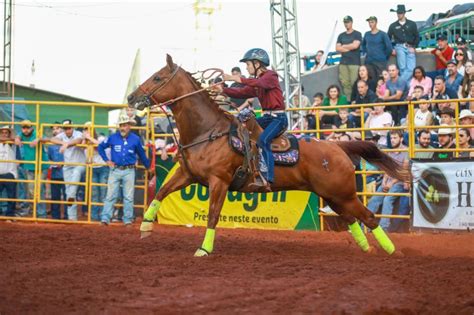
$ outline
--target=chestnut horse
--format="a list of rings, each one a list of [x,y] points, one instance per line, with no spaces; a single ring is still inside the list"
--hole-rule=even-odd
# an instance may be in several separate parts
[[[162,200],[171,193],[196,182],[209,187],[210,201],[206,233],[201,247],[195,252],[195,256],[207,256],[213,251],[215,232],[221,210],[236,169],[243,164],[243,157],[235,152],[229,145],[228,132],[232,123],[237,123],[233,116],[221,110],[208,94],[190,74],[174,63],[171,57],[167,55],[167,65],[153,75],[128,96],[129,106],[139,109],[155,105],[169,107],[173,113],[180,136],[181,148],[178,160],[180,165],[173,176],[159,191],[145,213],[141,228],[142,235],[151,233],[156,216]],[[313,192],[322,197],[334,211],[347,221],[357,244],[366,252],[372,249],[357,220],[361,222],[371,229],[377,242],[389,255],[395,251],[394,245],[379,225],[372,212],[365,207],[356,195],[355,172],[350,156],[360,156],[399,180],[407,180],[406,172],[397,162],[381,151],[372,143],[363,141],[349,142],[329,142],[312,139],[299,140],[300,159],[294,167],[275,167],[275,181],[271,187],[272,191],[289,190],[299,190]],[[262,130],[254,120],[246,123],[253,129]],[[248,181],[239,191],[252,192]]]

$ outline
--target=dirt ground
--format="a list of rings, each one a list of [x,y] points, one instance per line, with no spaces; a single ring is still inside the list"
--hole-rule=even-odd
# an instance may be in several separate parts
[[[138,224],[131,229],[120,226],[101,227],[97,226],[18,223],[0,222],[0,314],[51,313],[55,314],[72,313],[142,314],[161,313],[251,313],[258,314],[281,313],[348,314],[474,314],[474,234],[404,234],[392,235],[393,242],[405,254],[398,257],[389,257],[380,251],[372,255],[362,253],[351,240],[351,236],[345,232],[293,232],[221,229],[217,232],[215,253],[208,258],[194,258],[193,253],[202,241],[204,228],[157,226],[153,235],[145,240],[139,240]]]

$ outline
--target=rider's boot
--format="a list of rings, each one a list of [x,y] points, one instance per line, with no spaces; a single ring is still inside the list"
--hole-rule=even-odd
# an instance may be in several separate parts
[[[254,182],[249,184],[249,188],[254,189],[260,192],[271,192],[271,185],[259,172],[259,176],[255,176],[255,180]]]

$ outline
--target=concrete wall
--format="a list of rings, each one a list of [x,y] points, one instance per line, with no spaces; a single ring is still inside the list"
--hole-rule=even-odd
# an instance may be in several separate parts
[[[313,95],[318,92],[326,94],[326,90],[330,85],[335,84],[340,85],[338,78],[338,65],[334,65],[327,68],[314,73],[303,74],[301,78],[302,84],[304,86],[305,92],[304,94],[312,100]],[[435,60],[434,56],[428,51],[423,52],[417,52],[417,65],[420,65],[424,67],[426,71],[431,71],[435,69]],[[396,57],[391,57],[388,63],[396,63]]]

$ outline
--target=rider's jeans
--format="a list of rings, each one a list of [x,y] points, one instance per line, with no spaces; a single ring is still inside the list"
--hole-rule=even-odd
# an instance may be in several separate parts
[[[265,161],[267,165],[267,179],[270,183],[274,181],[274,162],[273,155],[271,149],[271,143],[274,138],[284,130],[288,127],[288,122],[287,117],[285,113],[280,113],[271,115],[266,114],[261,117],[257,118],[258,123],[264,130],[260,136],[258,140],[258,145],[262,150],[263,156]]]

